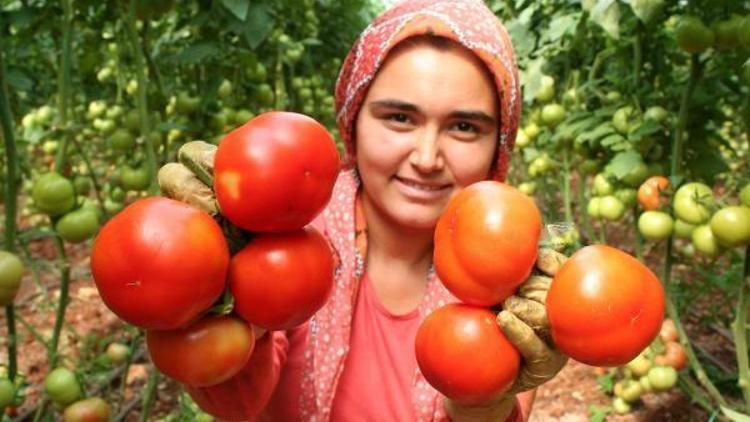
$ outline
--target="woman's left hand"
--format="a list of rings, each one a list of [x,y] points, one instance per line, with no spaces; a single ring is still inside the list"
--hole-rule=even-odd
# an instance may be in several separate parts
[[[515,394],[536,388],[552,378],[564,367],[568,358],[555,347],[551,340],[545,304],[546,298],[552,278],[568,257],[551,249],[543,248],[539,250],[536,266],[537,270],[521,285],[516,295],[510,297],[503,302],[503,310],[497,315],[497,321],[506,336],[518,350],[522,357],[520,372],[510,389],[487,402],[476,405],[465,405],[446,398],[445,403],[446,410],[453,421],[492,421],[505,420],[512,412],[515,405]]]

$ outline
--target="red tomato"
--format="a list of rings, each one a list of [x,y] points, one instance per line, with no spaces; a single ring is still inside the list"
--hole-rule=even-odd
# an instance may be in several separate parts
[[[530,274],[537,256],[537,249],[541,228],[541,216],[532,199],[506,184],[492,181],[482,181],[474,184],[462,190],[451,200],[438,221],[435,232],[434,262],[437,273],[447,289],[462,301],[473,305],[486,306],[497,304],[509,296]]]
[[[334,265],[332,253],[327,241],[315,228],[309,226],[303,229],[289,232],[259,235],[231,259],[229,274],[229,285],[235,300],[235,311],[248,322],[270,330],[282,330],[292,328],[307,320],[324,305],[330,294],[333,284]]]
[[[249,325],[239,319],[228,316],[207,316],[185,328],[174,330],[150,330],[146,332],[146,340],[153,363],[164,374],[185,384],[198,387],[205,387],[218,384],[227,380],[238,373],[247,363],[252,353],[255,341],[253,330]]]
[[[520,366],[520,354],[504,335],[497,323],[495,314],[487,309],[463,304],[449,304],[434,310],[421,324],[416,337],[416,355],[418,366],[428,382],[445,396],[464,404],[474,404],[486,401],[510,388],[518,374]]]
[[[290,112],[269,112],[260,115],[226,135],[220,143],[215,157],[214,188],[221,211],[231,222],[240,227],[253,232],[268,232],[300,229],[311,221],[325,206],[330,199],[339,168],[339,159],[335,142],[323,126],[310,117]]]
[[[645,181],[639,188],[638,193],[638,202],[643,209],[649,211],[654,210],[658,210],[665,201],[662,196],[661,192],[665,190],[670,186],[670,182],[666,177],[660,176],[652,176]]]
[[[100,231],[92,246],[91,267],[94,280],[104,302],[119,317],[129,323],[145,329],[175,329],[190,323],[213,304],[222,294],[229,262],[228,247],[219,225],[206,213],[177,201],[160,197],[152,197],[135,202],[111,219]]]
[[[664,292],[660,282],[650,269],[631,256],[617,249],[603,245],[593,245],[582,248],[568,259],[555,276],[547,296],[546,304],[553,339],[562,351],[574,359],[593,366],[621,366],[632,360],[649,345],[659,332],[664,314]]]
[[[187,391],[199,406],[203,410],[222,420],[231,421],[254,421],[266,406],[276,385],[267,381],[273,376],[273,364],[274,352],[272,335],[270,334],[258,339],[254,350],[247,364],[237,375],[217,385],[202,388],[185,385]]]
[[[667,342],[665,345],[665,350],[663,354],[655,357],[655,364],[662,366],[670,366],[679,371],[687,366],[687,356],[681,344],[674,342]]]

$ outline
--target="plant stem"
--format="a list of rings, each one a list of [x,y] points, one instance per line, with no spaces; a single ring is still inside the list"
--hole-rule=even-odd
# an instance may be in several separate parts
[[[147,79],[145,74],[147,67],[144,56],[136,29],[135,19],[136,0],[130,0],[126,21],[130,48],[135,60],[135,69],[138,86],[137,93],[137,106],[139,114],[141,136],[145,142],[147,166],[149,170],[150,178],[150,183],[148,191],[150,195],[156,195],[160,192],[156,181],[157,169],[156,154],[152,140],[149,134],[149,129],[147,97]]]
[[[58,358],[57,350],[64,320],[65,311],[69,301],[70,265],[64,246],[63,240],[57,235],[54,236],[61,276],[60,295],[52,338],[49,345],[48,352],[50,368],[55,368]]]
[[[98,182],[95,172],[87,153],[76,139],[73,137],[71,140],[76,151],[83,161],[93,185],[94,193],[105,221],[109,219],[109,213],[104,205],[104,201],[101,195],[101,187]]]
[[[62,173],[66,163],[67,147],[72,134],[69,127],[69,115],[71,99],[70,91],[71,81],[71,47],[73,18],[71,0],[61,0],[63,12],[63,31],[62,48],[58,94],[58,104],[60,120],[60,125],[63,130],[63,134],[61,142],[58,148],[55,160],[55,171]]]
[[[689,107],[693,92],[701,76],[702,70],[702,66],[696,53],[691,56],[690,73],[687,85],[683,94],[675,130],[675,133],[672,147],[671,176],[675,177],[681,175],[682,156],[684,137],[686,127],[689,115]]]
[[[152,367],[152,370],[149,376],[146,388],[143,392],[142,401],[142,408],[139,419],[140,422],[144,422],[148,421],[148,417],[150,413],[155,397],[156,388],[158,381],[159,377],[159,373],[156,367]]]
[[[634,87],[633,92],[637,99],[637,97],[635,94],[638,90],[640,85],[641,74],[642,68],[642,54],[643,32],[644,27],[642,22],[639,19],[636,26],[633,49],[634,57],[634,73],[633,71],[634,79]]]
[[[731,326],[734,340],[738,366],[739,379],[738,383],[742,391],[745,403],[745,411],[750,413],[750,364],[748,356],[746,322],[750,308],[750,299],[748,295],[750,288],[750,246],[746,246],[745,253],[742,279],[740,285],[737,303],[735,319]]]
[[[570,190],[570,165],[569,152],[567,148],[564,148],[562,152],[563,158],[563,167],[562,190],[564,206],[565,217],[565,221],[569,223],[574,223],[572,209],[572,204]]]
[[[638,210],[635,206],[633,209],[633,215],[635,231],[635,245],[634,243],[636,257],[639,261],[643,261],[643,239],[638,228]]]

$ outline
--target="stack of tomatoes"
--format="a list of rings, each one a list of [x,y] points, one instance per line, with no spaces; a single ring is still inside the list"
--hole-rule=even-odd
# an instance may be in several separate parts
[[[126,208],[103,227],[94,243],[91,260],[92,272],[98,289],[106,305],[123,320],[146,330],[148,347],[155,365],[165,374],[189,386],[204,387],[222,383],[237,374],[249,361],[255,342],[252,325],[268,330],[288,329],[304,322],[324,304],[331,292],[334,266],[331,249],[323,236],[309,224],[322,210],[330,199],[339,167],[338,153],[333,140],[324,127],[309,117],[294,113],[272,112],[260,115],[226,135],[219,145],[214,162],[214,190],[222,215],[234,225],[251,233],[252,240],[232,256],[220,225],[205,212],[174,200],[158,197],[139,200]],[[210,311],[223,294],[233,296],[233,312],[223,314]]]
[[[503,334],[490,307],[502,303],[533,273],[541,229],[541,216],[532,199],[508,185],[491,181],[485,181],[469,186],[452,199],[437,224],[435,235],[435,267],[445,287],[464,303],[450,304],[437,309],[425,319],[417,334],[416,343],[417,362],[426,379],[447,397],[468,404],[485,401],[509,389],[519,373],[521,356]],[[546,303],[552,338],[561,351],[575,359],[592,365],[613,366],[622,365],[637,356],[657,336],[664,312],[664,294],[660,282],[648,268],[626,253],[604,245],[584,247],[568,259],[557,271],[547,296]]]

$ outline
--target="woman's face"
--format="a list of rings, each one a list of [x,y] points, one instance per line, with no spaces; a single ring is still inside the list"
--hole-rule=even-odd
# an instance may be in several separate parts
[[[370,87],[356,121],[356,161],[363,187],[363,202],[383,217],[405,229],[432,230],[450,198],[462,188],[488,177],[494,160],[498,134],[497,103],[494,85],[479,61],[473,54],[459,46],[446,50],[440,50],[428,44],[415,44],[393,53],[383,66]]]

